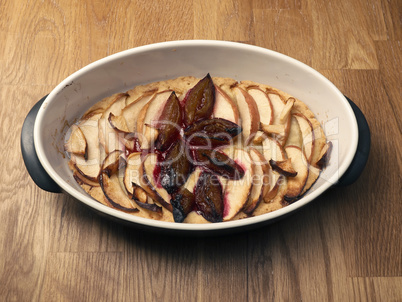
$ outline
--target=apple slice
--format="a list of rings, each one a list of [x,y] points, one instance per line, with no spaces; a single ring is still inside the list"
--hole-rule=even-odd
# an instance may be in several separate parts
[[[271,159],[269,162],[273,170],[276,171],[282,175],[283,175],[286,177],[294,177],[298,174],[297,173],[293,168],[292,164],[291,163],[291,159],[287,158],[289,159],[287,159],[283,161],[275,161]]]
[[[138,135],[145,137],[145,130],[146,132],[145,124],[149,125],[156,128],[156,124],[159,120],[159,118],[162,113],[166,103],[172,93],[171,89],[161,92],[157,93],[154,98],[147,103],[141,110],[138,114],[137,124],[136,126]],[[154,142],[147,142],[151,144]]]
[[[271,197],[273,198],[267,199],[264,196],[264,202],[261,202],[258,207],[254,210],[253,215],[255,216],[263,214],[277,210],[282,208],[286,205],[288,205],[284,203],[284,196],[287,190],[287,178],[281,175],[278,181],[275,195]]]
[[[252,159],[249,153],[244,149],[239,148],[235,148],[234,153],[234,157],[232,158],[238,165],[242,167],[244,174],[243,178],[236,180],[228,180],[224,192],[224,202],[223,221],[227,221],[233,218],[244,206],[248,200],[251,193],[253,184],[254,166]]]
[[[139,212],[138,208],[134,204],[134,203],[128,196],[125,192],[120,184],[119,177],[115,174],[109,177],[106,173],[100,173],[99,179],[100,185],[107,199],[114,208],[121,210],[125,212]]]
[[[320,169],[315,167],[311,165],[309,165],[309,171],[307,180],[305,185],[301,193],[298,198],[299,198],[305,194],[312,186],[317,180],[320,175],[321,171]]]
[[[125,93],[120,93],[115,95],[115,98],[111,103],[106,109],[103,113],[102,118],[106,118],[106,120],[109,116],[111,112],[112,113],[115,115],[120,115],[122,109],[126,106],[126,102],[127,98],[129,95]]]
[[[127,94],[118,94],[114,102],[112,102],[102,115],[102,116],[99,120],[99,141],[104,148],[106,154],[108,154],[115,150],[121,150],[123,149],[117,134],[116,132],[110,124],[108,118],[109,120],[110,113],[118,117],[121,113],[122,109],[124,108],[126,104]]]
[[[267,161],[268,162],[270,161],[268,160],[282,161],[286,159],[286,155],[284,150],[282,146],[280,145],[278,141],[277,141],[271,137],[266,137],[264,141],[262,143],[262,153]]]
[[[73,161],[75,169],[80,173],[83,178],[82,179],[85,183],[90,184],[90,183],[85,182],[84,178],[85,179],[87,179],[92,182],[96,182],[99,174],[100,168],[99,162],[92,162],[89,160],[84,160],[86,159],[82,156],[74,155],[74,153],[71,157],[72,162]]]
[[[314,165],[309,165],[309,174],[304,188],[300,195],[304,195],[312,186],[317,180],[320,174],[322,169],[328,164],[329,157],[332,150],[332,144],[331,142],[327,142],[322,149],[318,160],[316,164],[317,167],[312,166]]]
[[[126,121],[124,117],[120,115],[121,116],[115,116],[112,112],[109,114],[108,121],[109,123],[112,128],[116,131],[120,133],[128,134],[130,133],[128,129],[128,127]]]
[[[140,170],[140,186],[144,188],[152,199],[160,203],[164,207],[172,213],[172,206],[170,203],[171,196],[168,193],[158,182],[155,178],[159,178],[160,172],[160,167],[158,164],[157,154],[151,153],[147,154],[143,160]]]
[[[69,138],[66,144],[65,145],[65,150],[68,152],[84,156],[85,159],[87,159],[87,142],[85,136],[82,131],[77,125],[73,125],[71,128],[71,133]]]
[[[287,191],[288,185],[288,178],[281,175],[278,181],[278,187],[276,195],[269,201],[269,203],[274,204],[280,205],[282,207],[286,206],[289,204],[285,199],[285,195]]]
[[[124,182],[125,188],[130,198],[132,196],[133,192],[133,188],[132,183],[136,184],[141,185],[140,178],[140,171],[142,163],[141,158],[141,152],[134,152],[129,155],[126,160],[126,165],[123,182]]]
[[[309,166],[305,155],[302,150],[298,147],[294,146],[288,146],[284,148],[289,159],[291,159],[292,165],[297,174],[295,177],[288,177],[288,184],[287,191],[285,195],[285,200],[289,202],[295,201],[301,193],[306,183],[308,177],[309,171]]]
[[[259,88],[257,87],[253,87],[247,90],[250,95],[254,100],[258,108],[258,110],[260,118],[260,122],[269,125],[272,123],[273,119],[273,110],[271,102],[267,94]]]
[[[151,149],[154,147],[154,143],[156,140],[158,136],[159,132],[156,128],[148,124],[145,124],[143,128],[143,135],[140,135],[139,138],[139,143],[141,147],[141,149],[146,150]]]
[[[277,173],[273,175],[278,175],[276,182],[274,182],[272,181],[272,177],[269,177],[269,191],[265,194],[264,199],[263,197],[265,203],[269,203],[270,202],[277,196],[279,188],[283,179],[287,179],[285,177],[276,172],[274,173]],[[272,185],[273,183],[273,187]]]
[[[141,187],[135,183],[132,183],[133,191],[131,198],[138,206],[146,210],[160,214],[164,213],[163,212],[162,207],[161,207],[153,202],[153,200],[149,197],[147,192]]]
[[[251,143],[254,145],[262,145],[262,142],[266,139],[268,135],[263,131],[260,131],[260,130],[256,132],[252,138]],[[251,140],[251,137],[250,138]]]
[[[100,113],[101,114],[106,110],[115,99],[118,94],[114,94],[112,95],[107,97],[96,103],[89,108],[84,114],[81,118],[81,120],[86,120],[95,115]]]
[[[77,170],[76,165],[73,161],[74,160],[70,160],[68,163],[69,168],[72,170],[74,179],[81,185],[81,184],[85,184],[91,187],[99,187],[99,183],[96,179],[96,181],[91,180],[86,177],[80,172]]]
[[[141,187],[140,172],[142,165],[141,156],[141,152],[134,152],[129,155],[126,161],[127,162],[124,176],[123,181],[124,185],[129,197],[139,206],[144,209],[161,214],[162,212],[162,208],[155,204],[152,199],[145,190]]]
[[[129,132],[127,124],[125,119],[121,114],[120,116],[116,116],[111,113],[110,114],[108,120],[110,125],[115,131],[120,141],[125,147],[125,149],[132,150],[140,150],[139,141],[135,134],[131,132]]]
[[[282,161],[286,159],[286,155],[284,150],[278,141],[277,141],[271,137],[267,137],[262,144],[262,151],[261,151],[265,158],[268,164],[270,160],[278,161]],[[280,174],[276,171],[269,169],[268,176],[269,174],[269,185],[270,189],[264,197],[264,201],[268,201],[273,198],[276,194],[278,189],[279,183]]]
[[[299,124],[295,116],[292,113],[291,118],[291,125],[289,133],[285,146],[292,145],[297,146],[301,148],[303,147],[303,137],[300,128]]]
[[[281,121],[281,115],[285,108],[286,102],[282,99],[280,95],[269,91],[268,96],[271,102],[273,110],[273,118],[272,125],[284,125],[284,129],[283,133],[274,136],[279,142],[282,146],[285,144],[290,128],[290,115],[287,115],[287,119]]]
[[[231,121],[232,122],[236,124],[239,124],[239,112],[237,107],[233,100],[220,88],[217,86],[215,86],[216,91],[215,96],[215,102],[214,106],[213,113],[212,112],[214,118],[220,118]]]
[[[77,183],[78,183],[81,185],[87,185],[93,187],[99,186],[99,183],[88,179],[76,170],[75,166],[73,169],[72,167],[73,172],[73,176]]]
[[[288,122],[289,116],[293,107],[294,103],[295,103],[295,99],[293,98],[289,98],[286,103],[279,117],[279,121],[281,124],[285,124]]]
[[[260,117],[257,105],[253,98],[243,89],[239,87],[234,87],[233,89],[235,98],[240,115],[240,121],[242,128],[242,134],[243,142],[246,146],[249,142],[249,137],[253,138],[255,133],[258,131],[260,124]]]
[[[296,119],[299,125],[303,141],[303,150],[309,163],[311,163],[315,141],[313,127],[311,123],[303,114],[299,113],[294,113],[293,115]]]
[[[281,136],[283,136],[285,132],[285,125],[267,125],[263,123],[261,123],[261,128],[265,133],[270,134],[276,137]]]
[[[321,169],[325,168],[328,163],[333,146],[331,141],[330,143],[330,141],[326,143],[322,149],[318,158],[316,165],[319,169]]]
[[[126,121],[128,132],[133,133],[135,133],[137,129],[137,125],[138,117],[139,113],[143,107],[155,97],[156,93],[153,91],[146,93],[131,103],[122,110],[121,115]]]
[[[323,130],[321,126],[317,120],[310,120],[313,126],[314,131],[313,129],[314,144],[312,152],[311,160],[309,163],[314,166],[316,166],[318,161],[320,160],[321,152],[327,143],[327,141]]]
[[[255,209],[256,209],[266,193],[269,191],[269,166],[264,157],[258,150],[254,148],[250,148],[249,153],[254,164],[254,173],[252,177],[253,183],[251,191],[250,196],[244,208],[243,212],[249,215],[251,215]]]
[[[79,125],[81,130],[84,135],[87,142],[87,158],[83,157],[85,156],[72,154],[71,159],[77,171],[85,178],[92,182],[96,182],[100,171],[100,151],[98,137],[98,121],[103,114],[99,113],[89,117],[87,120],[82,121]]]
[[[102,204],[109,207],[113,207],[110,203],[105,196],[101,187],[99,186],[95,187],[92,187],[87,191],[90,196]]]
[[[109,176],[117,173],[122,168],[126,166],[126,161],[124,157],[124,153],[123,152],[119,150],[114,150],[116,151],[111,152],[104,160],[102,164],[101,173],[105,173],[109,175]]]
[[[126,192],[121,184],[118,173],[121,167],[125,162],[121,151],[115,150],[108,155],[105,159],[102,165],[101,173],[99,175],[99,181],[101,188],[110,204],[117,209],[127,212],[139,212],[133,201],[129,198]]]

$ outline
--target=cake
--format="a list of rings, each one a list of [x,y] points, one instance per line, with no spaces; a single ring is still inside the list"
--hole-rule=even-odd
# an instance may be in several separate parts
[[[212,77],[208,74],[203,79],[187,76],[137,86],[125,93],[118,93],[104,99],[89,108],[71,128],[66,137],[65,149],[69,156],[69,166],[76,181],[90,196],[106,206],[144,218],[181,223],[214,223],[246,218],[278,210],[302,198],[315,182],[328,161],[331,149],[320,124],[306,104],[290,95],[268,85],[247,81],[238,82],[230,78]]]

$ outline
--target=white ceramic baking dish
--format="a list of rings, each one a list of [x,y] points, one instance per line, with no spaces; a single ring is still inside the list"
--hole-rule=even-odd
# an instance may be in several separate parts
[[[36,104],[27,117],[22,130],[21,145],[24,161],[31,176],[38,186],[47,191],[67,193],[93,209],[108,216],[130,224],[153,230],[199,234],[229,232],[241,230],[271,222],[293,212],[316,198],[329,188],[335,185],[352,183],[360,174],[367,160],[370,144],[370,133],[365,119],[360,110],[352,103],[328,80],[315,70],[296,60],[273,51],[254,46],[231,42],[192,40],[190,41],[175,41],[143,46],[118,53],[95,62],[74,73],[63,81],[46,97]],[[208,73],[213,76],[230,77],[239,80],[250,80],[270,85],[280,89],[300,99],[310,107],[324,127],[327,136],[334,146],[329,166],[325,169],[317,182],[303,198],[284,208],[267,214],[238,221],[210,224],[186,224],[162,222],[136,217],[102,205],[86,194],[76,182],[67,164],[68,160],[64,152],[65,133],[68,129],[89,107],[103,98],[114,93],[126,91],[137,85],[187,75],[202,77]]]

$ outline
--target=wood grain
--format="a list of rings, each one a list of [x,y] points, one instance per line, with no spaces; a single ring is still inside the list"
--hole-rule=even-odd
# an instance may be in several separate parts
[[[401,18],[402,6],[399,0],[268,0],[247,0],[97,1],[93,0],[11,1],[0,0],[0,155],[0,300],[7,301],[402,301],[402,203],[402,158],[401,45],[402,31]],[[151,43],[181,39],[215,39],[237,41],[272,49],[293,57],[317,69],[358,105],[365,114],[371,129],[371,153],[365,170],[356,183],[348,187],[330,189],[311,204],[290,217],[265,227],[239,234],[214,238],[185,238],[145,232],[103,218],[69,196],[44,192],[33,183],[25,169],[20,152],[19,138],[23,121],[32,106],[71,73],[96,60],[119,51]]]
[[[312,58],[312,45],[313,37],[311,23],[308,19],[309,15],[304,14],[301,10],[289,9],[258,9],[254,10],[255,36],[255,44],[262,47],[278,51],[301,61],[311,66]],[[292,37],[292,43],[290,43],[281,36],[281,33],[285,33],[290,37]]]

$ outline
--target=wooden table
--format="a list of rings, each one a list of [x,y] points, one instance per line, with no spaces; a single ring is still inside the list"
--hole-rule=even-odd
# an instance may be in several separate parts
[[[1,108],[0,225],[0,301],[299,301],[402,301],[401,178],[402,155],[401,132],[402,125],[401,78],[401,2],[397,0],[256,0],[252,1],[230,0],[118,1],[65,0],[41,1],[2,0],[0,4],[0,83]],[[181,238],[145,233],[104,219],[68,196],[47,193],[38,188],[28,176],[21,157],[19,141],[22,124],[30,108],[67,76],[93,61],[125,49],[156,42],[182,39],[212,39],[236,41],[260,46],[287,54],[315,68],[327,77],[362,109],[371,127],[372,143],[369,161],[360,179],[349,187],[331,189],[311,204],[295,214],[274,224],[245,233],[217,238]]]

